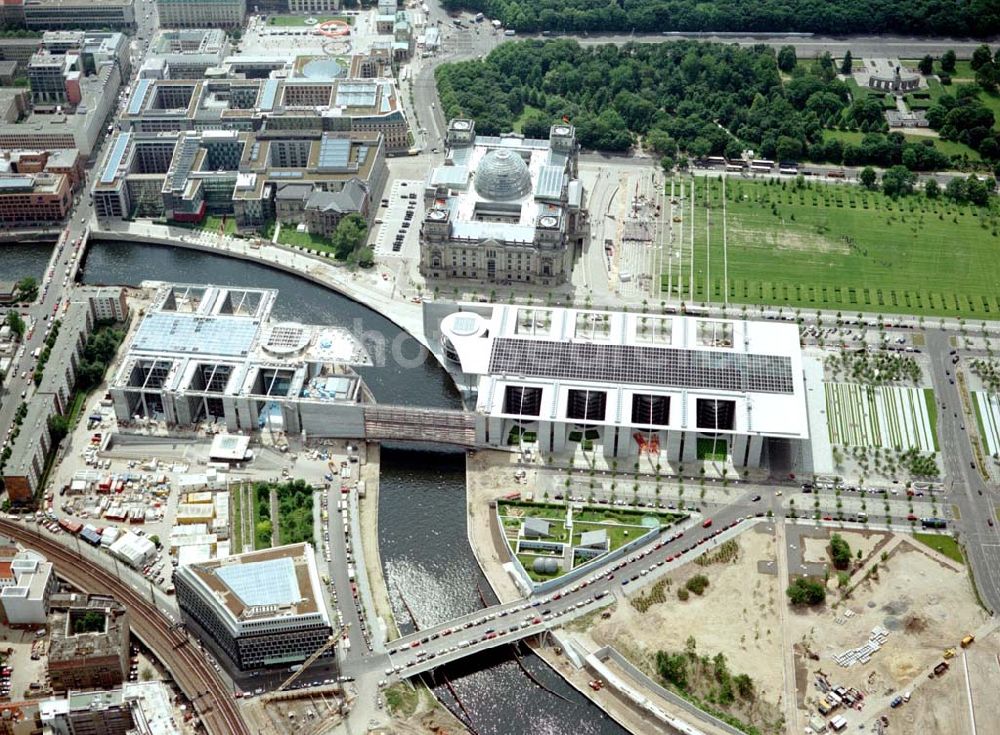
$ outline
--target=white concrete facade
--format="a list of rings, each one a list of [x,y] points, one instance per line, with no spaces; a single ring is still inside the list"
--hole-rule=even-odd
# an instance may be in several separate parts
[[[808,420],[797,326],[788,324],[554,308],[475,304],[441,305],[428,330],[461,388],[476,395],[477,441],[486,446],[536,446],[543,454],[575,452],[577,442],[602,451],[606,457],[629,457],[648,451],[673,464],[725,456],[737,467],[759,467],[768,439],[803,441],[809,439]]]

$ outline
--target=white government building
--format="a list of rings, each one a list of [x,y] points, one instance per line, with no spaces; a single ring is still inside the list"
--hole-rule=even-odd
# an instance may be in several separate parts
[[[575,452],[579,442],[610,457],[628,457],[649,451],[672,463],[717,457],[724,451],[736,467],[759,467],[770,442],[802,442],[810,437],[798,329],[793,323],[502,305],[425,304],[426,335],[465,393],[475,396],[477,444],[496,447],[535,446],[543,453]]]
[[[348,330],[333,326],[308,325],[270,318],[278,291],[168,283],[159,288],[136,329],[127,338],[124,358],[108,384],[119,423],[163,422],[170,426],[217,425],[231,433],[264,431],[325,436],[359,437],[364,435],[362,399],[366,389],[352,365],[371,364],[364,347]]]

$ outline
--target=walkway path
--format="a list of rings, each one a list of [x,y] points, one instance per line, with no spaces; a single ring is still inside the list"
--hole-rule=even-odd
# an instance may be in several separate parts
[[[797,692],[795,668],[794,644],[788,619],[789,611],[788,605],[779,603],[778,607],[782,634],[782,661],[784,672],[783,678],[784,686],[782,697],[782,702],[787,732],[801,732],[798,723]],[[789,583],[789,573],[786,532],[784,523],[774,523],[775,535],[779,591]]]
[[[369,270],[352,270],[323,258],[279,245],[264,243],[252,248],[250,240],[209,232],[142,222],[102,222],[92,235],[96,239],[141,242],[191,248],[258,262],[293,273],[339,292],[371,308],[392,321],[426,346],[421,306],[397,291],[396,284],[389,271],[379,267]]]

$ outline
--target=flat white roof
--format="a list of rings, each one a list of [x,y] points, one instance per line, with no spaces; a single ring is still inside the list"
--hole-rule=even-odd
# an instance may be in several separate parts
[[[210,450],[210,458],[228,461],[242,461],[246,456],[249,447],[250,437],[231,434],[218,434],[213,439]]]
[[[540,389],[540,420],[565,420],[570,391],[599,390],[606,394],[607,408],[603,417],[586,423],[613,425],[636,425],[632,416],[633,399],[637,394],[669,397],[669,429],[697,430],[698,399],[731,401],[735,404],[732,433],[756,434],[780,437],[808,438],[808,425],[798,325],[781,322],[731,320],[701,317],[501,305],[461,304],[459,310],[441,321],[442,336],[453,345],[464,373],[479,376],[477,410],[492,415],[506,415],[505,399],[507,386],[525,386]]]

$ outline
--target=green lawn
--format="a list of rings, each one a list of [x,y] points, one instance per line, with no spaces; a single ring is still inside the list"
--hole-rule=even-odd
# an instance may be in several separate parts
[[[953,79],[973,79],[975,75],[971,68],[971,60],[956,60],[955,71],[950,73]],[[900,62],[907,67],[916,70],[919,63],[919,59],[901,59]],[[935,74],[943,73],[939,59],[935,59],[933,70]]]
[[[607,530],[610,547],[609,550],[614,550],[648,533],[650,529],[639,526],[627,526],[615,524],[600,524],[575,522],[573,542],[575,546],[580,543],[581,534],[586,531]]]
[[[299,232],[294,225],[282,225],[278,237],[277,242],[283,244],[292,246],[308,248],[319,252],[330,253],[335,257],[340,258],[339,254],[328,239],[319,235],[315,235],[307,232]]]
[[[521,113],[513,124],[513,128],[514,132],[521,133],[524,120],[532,112],[538,111],[539,112],[544,112],[544,111],[527,104],[525,104]]]
[[[984,91],[980,91],[979,98],[982,103],[994,113],[995,122],[994,123],[994,129],[1000,130],[1000,94],[991,94]]]
[[[208,214],[202,221],[197,223],[179,222],[173,221],[165,222],[161,220],[161,222],[173,227],[178,227],[193,230],[200,230],[215,233],[220,233],[228,235],[234,235],[237,230],[235,217],[219,217]]]
[[[564,572],[560,566],[554,574],[539,574],[533,570],[533,565],[534,559],[539,557],[534,555],[524,554],[520,554],[516,557],[531,580],[535,582],[544,582],[562,575]],[[561,563],[561,557],[553,557],[559,559]]]
[[[725,439],[717,440],[702,438],[697,438],[697,460],[710,461],[725,461],[727,457],[727,449],[728,445]]]
[[[1000,311],[1000,259],[996,255],[1000,242],[1000,205],[994,202],[989,209],[979,209],[916,195],[896,200],[852,186],[807,182],[808,189],[796,190],[792,184],[728,180],[727,185],[727,213],[729,301],[739,303],[784,305],[809,309],[839,309],[850,312],[910,313],[920,315],[960,315],[971,318],[994,318]],[[684,250],[682,279],[673,266],[671,283],[664,277],[664,292],[689,302],[721,301],[724,293],[721,182],[698,178],[695,215],[694,292],[690,287],[690,251]],[[713,204],[710,258],[705,244],[706,194]],[[685,222],[684,237],[688,238],[691,222]]]
[[[498,512],[501,517],[533,517],[560,520],[564,520],[566,516],[566,508],[562,505],[538,503],[532,503],[521,501],[498,501]],[[510,511],[514,508],[518,508],[517,514]]]
[[[387,687],[384,691],[386,704],[390,712],[394,715],[404,718],[411,716],[416,710],[419,704],[420,697],[419,693],[409,681],[402,681]]]
[[[353,25],[353,19],[348,16],[325,16],[319,17],[307,15],[273,15],[268,20],[268,26],[287,27],[297,27],[306,26],[305,20],[308,18],[314,18],[319,22],[310,25],[314,26],[332,20],[340,20]]]
[[[914,533],[914,538],[924,544],[931,548],[960,563],[964,563],[964,555],[960,546],[956,540],[951,536],[922,533]]]
[[[243,527],[241,515],[242,503],[242,486],[237,486],[230,493],[230,520],[231,549],[234,554],[242,553],[243,545],[242,533]]]
[[[933,388],[924,388],[924,396],[927,409],[928,421],[932,430],[932,434],[935,452],[940,451],[939,441],[937,435],[937,404]]]
[[[952,141],[946,141],[935,137],[912,134],[903,134],[906,142],[921,143],[927,140],[933,140],[935,148],[949,156],[966,156],[971,160],[977,161],[981,160],[978,152],[963,143]],[[860,144],[865,133],[859,131],[827,130],[824,133],[824,139],[829,140],[834,139],[839,140],[847,144]]]

